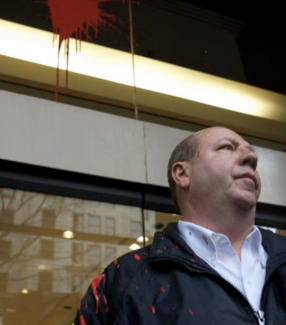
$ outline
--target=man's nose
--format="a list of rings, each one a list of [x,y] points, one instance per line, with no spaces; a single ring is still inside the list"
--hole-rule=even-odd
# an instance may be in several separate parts
[[[249,165],[255,171],[257,167],[258,157],[257,155],[252,149],[248,148],[243,148],[242,151],[241,160],[241,164],[245,165]]]

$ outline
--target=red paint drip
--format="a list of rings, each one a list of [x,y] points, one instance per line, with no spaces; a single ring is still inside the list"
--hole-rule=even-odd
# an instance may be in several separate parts
[[[206,244],[208,245],[208,241],[207,237],[203,235],[202,237]]]
[[[134,258],[139,261],[140,259],[141,261],[141,259],[140,255],[136,254],[134,254]]]
[[[155,314],[156,312],[154,304],[153,306],[152,304],[151,309],[152,314]]]
[[[98,288],[100,283],[105,280],[105,278],[104,274],[100,274],[99,276],[94,279],[91,283],[91,285],[96,302],[96,314],[100,313],[99,312],[99,307],[100,297],[101,297],[99,293],[98,292]],[[107,301],[105,296],[104,295],[102,296],[105,303],[107,306]]]
[[[120,1],[124,4],[126,0],[45,0],[50,12],[54,34],[59,34],[58,60],[56,77],[57,75],[56,86],[56,101],[58,100],[59,82],[59,55],[62,44],[64,42],[66,62],[66,89],[68,86],[68,72],[69,50],[69,38],[75,35],[76,41],[76,48],[78,51],[78,42],[81,49],[81,42],[84,33],[87,41],[88,38],[89,30],[92,30],[97,38],[100,26],[112,26],[111,21],[115,21],[115,16],[107,13],[101,8],[101,4],[111,1]]]
[[[188,311],[191,316],[195,315],[194,314],[191,308],[189,308]]]
[[[80,325],[86,325],[86,323],[83,315],[81,313],[80,318]]]

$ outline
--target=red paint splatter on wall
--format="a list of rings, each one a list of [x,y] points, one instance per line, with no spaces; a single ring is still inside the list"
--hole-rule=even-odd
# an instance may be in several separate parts
[[[140,255],[136,254],[134,254],[134,258],[139,261],[140,259],[141,261],[141,259]]]
[[[98,288],[100,283],[103,281],[105,281],[105,277],[104,274],[100,274],[99,276],[94,279],[91,283],[91,285],[96,302],[96,309],[95,311],[97,315],[99,312],[99,304],[101,296],[98,292]],[[102,295],[102,299],[103,299],[106,305],[108,311],[107,302],[105,295]]]
[[[68,72],[69,50],[69,38],[75,35],[77,47],[76,48],[80,47],[80,43],[84,35],[86,40],[88,40],[89,30],[92,30],[96,38],[97,37],[101,26],[112,26],[111,22],[116,20],[115,16],[107,13],[106,11],[102,9],[102,4],[111,1],[120,1],[124,4],[126,0],[45,0],[46,5],[49,6],[50,14],[54,33],[59,35],[58,57],[56,87],[56,102],[58,98],[59,82],[59,55],[63,41],[65,44],[66,70],[66,87],[68,87]]]
[[[195,315],[194,314],[193,310],[190,308],[189,307],[188,311],[191,316]]]
[[[80,325],[86,325],[86,323],[83,315],[80,315]]]
[[[153,306],[152,304],[151,309],[152,314],[155,314],[156,312],[154,304]]]

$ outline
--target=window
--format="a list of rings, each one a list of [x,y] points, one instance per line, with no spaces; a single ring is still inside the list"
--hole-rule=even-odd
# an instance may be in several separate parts
[[[56,215],[54,210],[48,209],[43,209],[42,212],[42,226],[45,228],[54,228],[55,226]]]
[[[84,249],[84,247],[82,243],[73,243],[72,246],[72,259],[74,263],[81,264],[83,263]]]
[[[106,266],[116,259],[116,248],[112,247],[106,247],[105,250],[105,266]]]
[[[3,209],[5,210],[1,212],[1,217],[0,222],[8,224],[12,224],[13,223],[14,215],[14,211],[13,211],[9,209]]]
[[[47,259],[53,259],[54,255],[54,242],[53,240],[41,239],[40,244],[40,258]]]
[[[52,273],[47,271],[40,271],[38,275],[38,291],[41,292],[51,292],[52,290],[53,279],[52,278]]]
[[[142,223],[137,221],[131,221],[131,232],[130,236],[133,238],[137,238],[141,236],[143,236],[142,231]]]
[[[72,292],[77,292],[81,291],[82,281],[83,283],[82,276],[78,275],[74,275],[73,277],[72,288]]]
[[[88,264],[93,265],[100,265],[101,261],[101,251],[100,246],[90,245],[87,252],[87,256],[86,260]]]
[[[92,215],[88,215],[88,227],[87,231],[91,233],[98,234],[102,233],[101,232],[101,217],[99,216]]]
[[[1,261],[5,261],[9,259],[10,258],[11,250],[11,241],[9,240],[0,240],[0,259]]]
[[[83,232],[84,230],[84,215],[82,214],[77,213],[73,213],[73,230],[79,232]]]
[[[105,220],[105,234],[108,235],[115,235],[115,219],[110,217],[106,217]]]

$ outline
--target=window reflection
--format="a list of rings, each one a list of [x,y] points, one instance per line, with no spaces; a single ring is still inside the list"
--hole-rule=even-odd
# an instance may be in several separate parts
[[[0,189],[0,324],[11,325],[68,325],[72,323],[79,300],[93,278],[100,273],[105,266],[121,255],[130,251],[129,246],[135,242],[138,235],[143,236],[142,229],[142,214],[140,208],[105,203],[9,189]],[[62,237],[63,232],[69,229],[74,232],[74,238],[68,239]],[[152,221],[149,226],[154,227],[155,212],[149,212]]]

